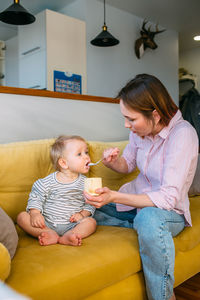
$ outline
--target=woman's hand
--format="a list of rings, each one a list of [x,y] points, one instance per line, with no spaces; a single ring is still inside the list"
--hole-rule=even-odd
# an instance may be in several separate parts
[[[112,195],[113,191],[106,187],[105,187],[94,190],[96,191],[94,192],[100,195],[96,196],[93,196],[86,192],[84,192],[84,194],[86,199],[86,203],[87,203],[94,206],[94,207],[99,208],[111,202],[112,202]]]
[[[46,227],[45,224],[44,218],[42,214],[38,211],[31,211],[30,209],[30,220],[31,226],[43,229],[44,228]]]
[[[113,170],[120,173],[128,173],[128,168],[127,164],[125,160],[121,155],[120,157],[120,152],[119,148],[115,148],[117,147],[113,148],[109,148],[105,150],[104,149],[103,155],[103,159],[102,161],[105,166],[112,169]]]
[[[103,156],[103,161],[101,161],[105,164],[103,165],[110,166],[111,166],[118,160],[120,151],[119,149],[115,147],[116,148],[109,148],[105,150],[104,149]]]

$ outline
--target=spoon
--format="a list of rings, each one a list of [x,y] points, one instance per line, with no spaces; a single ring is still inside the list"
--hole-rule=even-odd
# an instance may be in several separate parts
[[[94,166],[101,162],[103,159],[101,159],[95,163],[92,163],[92,162],[87,165],[89,166]]]

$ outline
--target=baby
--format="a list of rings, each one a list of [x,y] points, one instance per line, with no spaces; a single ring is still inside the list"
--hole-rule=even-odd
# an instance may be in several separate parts
[[[86,176],[84,176],[89,170],[90,157],[89,157],[87,144],[83,138],[79,136],[59,136],[51,148],[51,157],[54,167],[57,171],[42,179],[37,180],[33,185],[32,190],[29,196],[28,203],[26,211],[20,213],[17,218],[18,225],[25,231],[31,235],[38,238],[40,245],[63,244],[77,246],[81,245],[82,239],[92,234],[96,229],[96,222],[93,216],[95,209],[92,205],[86,204],[83,193],[84,183]]]

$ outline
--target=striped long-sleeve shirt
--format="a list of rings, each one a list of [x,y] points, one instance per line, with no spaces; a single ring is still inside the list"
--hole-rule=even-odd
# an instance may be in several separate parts
[[[71,215],[77,212],[84,210],[90,211],[93,216],[95,209],[92,205],[86,204],[83,193],[85,176],[80,173],[76,180],[70,183],[65,184],[59,182],[56,178],[56,172],[55,172],[42,179],[37,180],[33,185],[28,201],[27,210],[28,211],[32,208],[39,210],[47,221],[54,224],[69,224]]]

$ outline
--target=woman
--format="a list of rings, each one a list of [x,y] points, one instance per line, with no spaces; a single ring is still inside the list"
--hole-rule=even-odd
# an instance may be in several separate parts
[[[118,192],[110,190],[106,187],[96,190],[100,196],[92,196],[86,193],[87,202],[100,209],[96,211],[96,219],[98,224],[105,225],[132,227],[137,231],[148,299],[161,300],[176,299],[173,292],[174,276],[174,264],[175,254],[173,238],[184,229],[184,226],[191,226],[191,218],[189,208],[188,191],[193,179],[197,163],[198,149],[198,138],[195,130],[188,122],[183,120],[180,112],[163,85],[156,77],[145,74],[135,76],[118,94],[121,112],[125,119],[125,127],[130,130],[129,143],[120,157],[119,150],[115,148],[107,149],[103,155],[103,163],[108,167],[118,172],[125,173],[132,172],[137,165],[140,171],[139,177],[131,182],[122,186]]]

